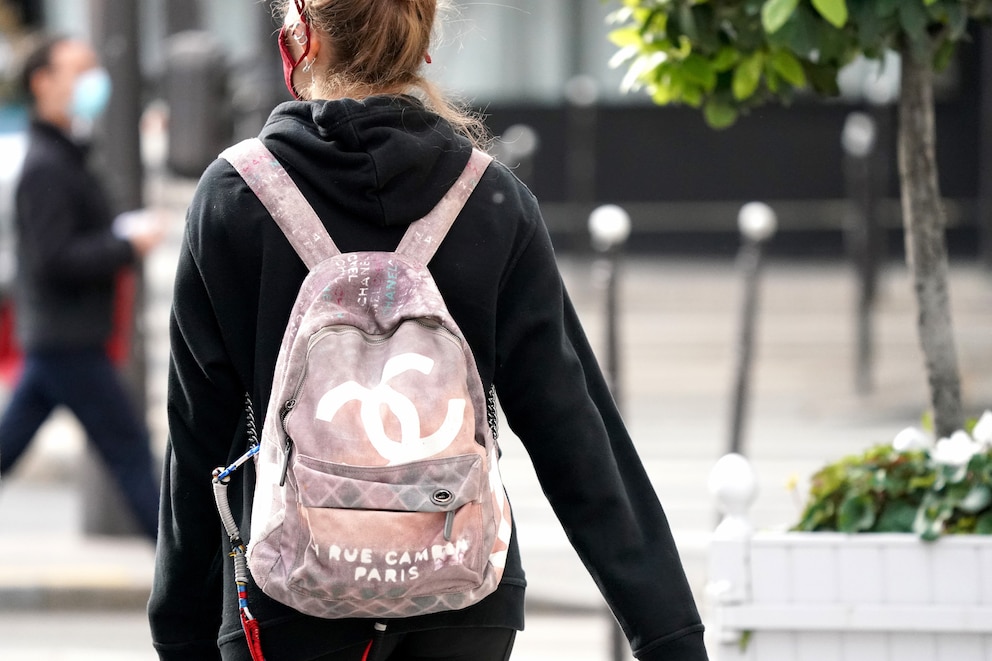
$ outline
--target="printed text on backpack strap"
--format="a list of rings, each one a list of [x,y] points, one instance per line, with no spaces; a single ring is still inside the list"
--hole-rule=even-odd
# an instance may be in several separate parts
[[[309,270],[322,261],[340,253],[318,216],[283,167],[258,138],[250,138],[228,148],[219,155],[231,163],[282,230]]]
[[[428,264],[478,183],[493,158],[479,150],[473,150],[472,155],[459,178],[432,210],[425,216],[411,225],[395,251],[420,264]]]

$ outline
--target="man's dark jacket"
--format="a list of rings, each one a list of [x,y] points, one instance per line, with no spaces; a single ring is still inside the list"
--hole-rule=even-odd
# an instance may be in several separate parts
[[[136,254],[129,243],[112,233],[113,214],[97,178],[87,168],[85,150],[54,125],[36,121],[30,127],[29,142],[16,192],[16,215],[18,268],[15,283],[15,303],[18,342],[27,351],[100,347],[106,343],[112,328],[115,277],[121,268],[134,262]]]
[[[524,444],[544,490],[571,541],[616,614],[641,661],[704,661],[702,626],[664,514],[623,423],[562,284],[550,240],[534,197],[504,166],[495,162],[486,172],[428,267],[473,352],[485,388],[494,383],[507,423]],[[234,460],[247,449],[243,396],[250,392],[257,416],[266,410],[278,351],[292,305],[307,271],[275,223],[230,164],[218,159],[205,171],[190,207],[176,279],[171,332],[172,352],[168,399],[170,427],[155,578],[150,605],[153,640],[161,659],[184,661],[247,659],[226,539],[212,500],[211,471]],[[394,249],[409,223],[425,215],[452,185],[468,161],[472,147],[440,119],[409,98],[374,97],[361,102],[350,100],[282,104],[274,110],[260,136],[312,204],[341,251]],[[276,603],[249,584],[249,606],[261,624],[262,645],[270,661],[309,659],[372,637],[373,621],[310,619]],[[389,631],[461,626],[522,627],[525,579],[515,532],[502,582],[497,592],[470,608],[389,622]],[[240,529],[250,537],[251,466],[235,475],[228,492]]]

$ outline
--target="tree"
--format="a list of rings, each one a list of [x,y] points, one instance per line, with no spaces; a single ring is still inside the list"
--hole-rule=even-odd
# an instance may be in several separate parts
[[[644,88],[658,104],[680,103],[701,109],[709,126],[727,128],[749,109],[770,101],[789,102],[802,93],[837,96],[839,70],[860,56],[881,61],[890,50],[901,55],[901,90],[898,109],[898,158],[906,255],[918,307],[918,332],[928,377],[935,430],[939,436],[947,436],[964,425],[957,357],[952,328],[947,280],[948,262],[944,230],[946,221],[939,190],[935,146],[933,75],[948,64],[958,44],[967,39],[970,21],[990,19],[992,0],[621,0],[624,5],[613,14],[619,25],[611,37],[620,48],[614,61],[628,66],[625,86]]]

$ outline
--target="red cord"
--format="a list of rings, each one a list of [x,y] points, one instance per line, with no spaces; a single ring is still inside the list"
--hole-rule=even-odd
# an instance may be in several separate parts
[[[369,657],[373,644],[373,640],[370,640],[370,641],[366,648],[362,658],[361,661],[368,661]]]
[[[241,616],[242,622],[250,654],[253,661],[265,661],[261,647],[260,636],[260,628],[257,620],[251,619],[250,621],[242,609]]]

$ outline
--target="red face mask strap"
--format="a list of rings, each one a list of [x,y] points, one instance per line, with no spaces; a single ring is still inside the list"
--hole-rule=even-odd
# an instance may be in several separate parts
[[[305,14],[305,0],[294,0],[300,20],[291,30],[286,24],[281,28],[279,38],[279,48],[283,63],[283,73],[286,86],[294,98],[299,99],[301,98],[292,81],[293,72],[300,63],[304,61],[310,51],[311,32],[309,22]],[[295,39],[305,48],[299,58],[293,58],[287,41],[291,38]],[[304,31],[303,35],[293,34],[301,22]]]

